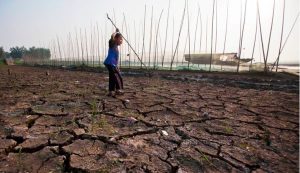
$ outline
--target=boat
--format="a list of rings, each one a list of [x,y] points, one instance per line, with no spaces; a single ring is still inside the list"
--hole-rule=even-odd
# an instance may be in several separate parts
[[[201,53],[199,54],[184,54],[185,60],[191,63],[196,64],[210,64],[210,60],[211,62],[211,64],[220,65],[229,65],[233,66],[238,64],[239,57],[238,59],[237,53],[212,53],[214,54],[206,53]],[[240,59],[240,64],[249,62],[253,59],[249,58],[245,58],[247,59]],[[211,60],[211,56],[212,54],[212,58]]]

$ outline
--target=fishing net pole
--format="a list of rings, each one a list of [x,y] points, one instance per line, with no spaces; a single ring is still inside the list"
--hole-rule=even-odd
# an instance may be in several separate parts
[[[137,53],[128,41],[124,36],[124,35],[119,32],[122,36],[125,41],[134,53],[143,66],[147,69],[147,67],[142,61]],[[107,17],[109,21],[110,19],[110,21],[115,28],[118,29],[118,28],[109,16],[107,13]]]

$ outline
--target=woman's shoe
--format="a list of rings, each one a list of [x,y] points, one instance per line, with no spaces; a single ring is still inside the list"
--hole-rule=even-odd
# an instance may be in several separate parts
[[[114,96],[112,92],[110,92],[106,95],[110,97],[113,96]]]
[[[117,95],[123,95],[125,93],[123,92],[119,90],[118,90],[114,93]]]

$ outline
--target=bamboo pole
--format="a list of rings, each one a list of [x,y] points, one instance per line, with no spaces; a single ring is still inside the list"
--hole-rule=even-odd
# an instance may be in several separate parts
[[[174,59],[175,58],[176,52],[178,49],[180,38],[181,33],[184,21],[185,13],[187,5],[187,0],[185,1],[185,5],[182,16],[181,23],[179,31],[179,34],[177,42],[174,53],[172,57],[171,65],[170,66],[170,70],[172,70],[172,67]]]
[[[260,33],[261,43],[262,47],[261,48],[263,55],[264,63],[266,63],[265,56],[264,44],[263,40],[262,29],[261,25],[260,14],[258,0],[257,1],[257,8],[259,23]],[[266,64],[265,65],[266,67]]]
[[[105,42],[106,44],[105,39],[105,38],[103,34],[103,30],[101,29],[100,28],[101,33],[101,37],[102,37],[101,41],[102,45],[101,43],[102,51],[102,59],[103,57],[102,61],[104,61],[106,57],[105,56],[105,50],[106,52],[105,47]],[[121,55],[120,53],[120,57],[121,59]]]
[[[135,50],[131,45],[127,39],[123,36],[123,38],[125,41],[129,46],[139,60],[140,62],[141,60],[139,56]],[[114,23],[109,17],[107,13],[107,17],[109,21],[110,20],[112,24],[116,29],[117,27]],[[144,66],[146,65],[142,63]]]
[[[184,46],[183,55],[182,60],[182,64],[183,66],[184,56],[186,52],[186,50],[188,39],[188,33],[187,33]]]
[[[227,36],[228,26],[228,14],[229,0],[227,0],[227,4],[226,17],[225,33],[224,43],[223,50],[223,55],[224,55],[226,47]],[[221,71],[222,69],[222,63],[221,65]]]
[[[93,29],[92,24],[91,22],[91,36],[90,40],[91,42],[90,47],[92,62],[92,67],[94,67],[94,52],[93,49],[94,51],[93,37],[93,31],[92,27]]]
[[[187,33],[185,41],[183,53],[182,64],[183,65],[184,56],[186,52],[186,49],[188,41],[188,33]]]
[[[67,60],[68,58],[68,60],[66,64],[69,65],[70,65],[71,49],[70,40],[70,32],[67,37],[67,46],[68,56]]]
[[[125,56],[124,60],[126,57],[126,50],[125,46],[121,46],[123,47],[120,47],[120,53],[121,51],[120,56],[120,62],[119,60],[120,68],[122,64],[121,63],[123,59],[124,52],[125,52]],[[121,30],[123,31],[124,30],[125,20],[124,15],[123,17],[123,22],[122,20]]]
[[[207,54],[208,50],[207,49],[208,45],[207,47],[208,43],[208,17],[207,15],[206,22],[206,36],[205,41],[206,39],[205,51]]]
[[[55,41],[54,39],[53,41],[52,45],[53,44],[54,58],[53,65],[56,66],[56,61],[57,55],[56,48],[55,44],[56,46]]]
[[[265,68],[265,72],[267,72],[268,68],[267,70],[267,65],[269,52],[271,40],[272,31],[273,25],[274,16],[275,8],[275,0],[274,0],[273,5],[273,9],[272,18],[270,31],[268,44],[267,48],[266,57]]]
[[[258,12],[259,20],[260,32],[262,47],[263,52],[264,64],[264,71],[266,74],[268,70],[267,66],[268,54],[270,42],[272,30],[273,22],[274,15],[275,5],[275,0],[274,0],[273,7],[273,12],[270,31],[269,37],[269,41],[268,44],[267,53],[265,54],[264,46],[263,41],[262,30],[261,25],[260,14],[258,1],[257,4]]]
[[[239,55],[238,60],[237,72],[239,72],[240,62],[242,49],[243,43],[244,28],[245,26],[246,14],[247,4],[247,0],[245,2],[244,16],[243,25],[241,36],[240,41]]]
[[[101,66],[101,62],[100,47],[100,37],[99,33],[100,35],[99,31],[98,22],[96,23],[97,33],[97,50],[98,54],[97,58],[99,61],[99,66]]]
[[[288,38],[289,38],[292,31],[293,30],[296,23],[300,15],[300,12],[298,12],[298,14],[296,18],[290,31],[289,32],[287,37],[286,38],[284,43],[280,52],[280,56],[288,40]],[[274,63],[273,67],[275,65],[276,61],[280,61],[279,60],[278,58]]]
[[[157,26],[156,32],[155,47],[154,63],[153,65],[155,69],[155,64],[157,60],[156,58],[158,58],[157,52],[158,42],[158,36],[160,24],[161,18],[164,10],[162,9],[161,13],[160,14]]]
[[[88,42],[86,29],[85,27],[85,35],[86,49],[87,62],[87,66],[89,66],[89,60],[88,47]]]
[[[196,46],[197,34],[198,24],[200,12],[200,8],[198,3],[198,11],[196,21],[195,31],[194,38],[194,48],[193,52],[195,55],[196,51]]]
[[[172,56],[174,53],[174,37],[175,31],[174,33],[175,25],[174,27],[175,23],[175,20],[173,15],[173,21],[172,34],[172,48],[171,46],[172,52]],[[170,63],[172,60],[171,58],[171,60]]]
[[[140,52],[140,48],[141,40],[140,42],[141,38],[140,40],[141,34],[142,30],[141,32],[142,29],[139,27],[138,32],[138,39],[137,37],[138,43],[137,41],[138,45],[137,46],[138,54],[142,53]],[[140,25],[139,26],[142,26],[143,24],[142,20],[141,22],[140,20]],[[135,61],[135,65],[138,66],[138,65]]]
[[[201,51],[202,45],[202,41],[203,27],[202,17],[201,12],[201,8],[200,11],[200,37],[199,50],[199,54]]]
[[[161,33],[159,33],[160,46],[161,58],[164,50],[162,49],[164,49],[163,44],[164,46],[162,39]],[[159,62],[157,59],[157,66],[159,66]]]
[[[216,2],[215,6],[216,10],[215,9],[216,13],[216,25],[215,29],[216,27],[215,32],[215,51],[214,51],[216,54],[217,50],[217,46],[218,32],[217,34],[218,26],[218,7],[217,9],[218,5],[218,0],[216,0]]]
[[[215,0],[213,2],[213,10],[212,19],[212,23],[211,38],[211,53],[210,62],[209,71],[211,72],[212,57],[213,47],[213,36],[214,22],[214,16],[215,4]]]
[[[107,46],[108,48],[107,40],[106,39],[108,34],[107,33],[107,22],[105,22],[104,38],[104,42],[105,44],[104,45],[105,49],[104,54],[105,52],[105,58],[107,55],[108,50],[107,52],[108,49]],[[122,58],[120,55],[120,60],[119,64],[120,62],[120,68],[122,66],[121,59]]]
[[[137,48],[137,43],[136,40],[137,42],[136,35],[136,31],[137,33],[136,29],[136,25],[134,20],[134,46],[136,50],[140,50]],[[133,65],[134,67],[135,65],[135,58],[134,56]]]
[[[61,63],[62,61],[62,57],[61,50],[59,42],[59,39],[57,35],[57,42],[59,51],[60,59]]]
[[[73,58],[73,64],[75,64],[75,52],[72,38],[71,33],[70,34],[70,39],[71,49],[73,57],[72,60]]]
[[[144,21],[143,34],[143,38],[142,49],[141,62],[140,66],[142,66],[139,68],[142,68],[143,60],[145,49],[145,43],[144,45],[145,39],[145,32],[146,18],[146,4],[145,6],[144,17]]]
[[[190,34],[190,22],[189,9],[189,5],[187,0],[187,13],[188,27],[188,33],[189,47],[188,45],[189,49],[189,58],[191,61],[191,49]],[[190,61],[188,61],[188,68],[189,70]]]
[[[125,15],[123,12],[124,20],[124,22],[126,33],[128,40],[130,40],[128,29]],[[130,61],[131,61],[130,57],[130,55],[131,57],[130,52],[131,54],[129,44],[127,44],[128,54],[127,55],[129,59],[129,68],[130,66]]]
[[[170,6],[171,0],[169,0],[168,6],[167,21],[165,35],[166,35],[165,38],[164,49],[162,59],[162,68],[164,64],[164,62],[166,50],[167,41],[168,37],[168,30],[169,20],[169,16]]]
[[[152,37],[152,32],[153,18],[153,7],[152,5],[151,15],[151,19],[150,32],[150,36],[149,51],[149,55],[148,60],[149,58],[148,65],[150,69],[150,65],[151,51]]]
[[[77,57],[78,55],[77,59],[77,63],[76,64],[79,62],[80,54],[79,49],[79,45],[78,36],[76,28],[75,27],[76,38],[77,52]]]
[[[276,61],[276,73],[278,70],[279,59],[281,52],[282,43],[283,35],[284,26],[285,12],[285,0],[283,0],[283,13],[282,17],[283,15],[282,20],[282,24],[281,33],[280,44],[278,54]]]
[[[84,54],[83,41],[81,29],[80,27],[80,34],[81,44],[81,48],[82,60],[81,64],[84,65]]]
[[[255,49],[256,42],[257,36],[258,21],[258,16],[256,13],[256,27],[254,39],[253,48],[252,52],[251,59],[250,67],[252,67],[253,60]]]

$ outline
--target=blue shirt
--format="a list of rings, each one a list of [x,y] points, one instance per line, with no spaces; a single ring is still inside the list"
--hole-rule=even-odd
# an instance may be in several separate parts
[[[114,48],[109,48],[107,57],[106,58],[104,62],[104,65],[111,65],[115,67],[118,65],[119,54],[118,47],[116,46],[112,47]]]

